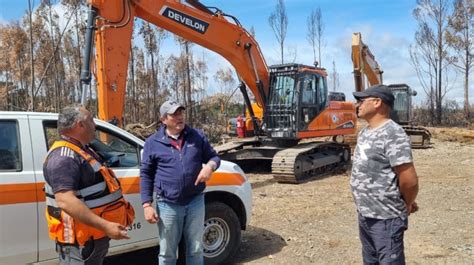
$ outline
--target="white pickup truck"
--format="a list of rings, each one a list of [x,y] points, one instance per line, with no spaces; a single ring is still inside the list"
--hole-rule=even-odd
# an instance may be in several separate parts
[[[57,137],[56,123],[58,115],[49,113],[19,112],[0,112],[0,264],[56,264],[57,260],[54,244],[48,237],[44,214],[45,210],[44,180],[42,171],[43,163],[49,147]],[[251,187],[242,170],[235,164],[223,160],[221,166],[212,176],[205,191],[206,215],[203,240],[205,248],[205,260],[210,263],[222,263],[229,259],[238,248],[241,232],[249,223],[251,215],[252,196]],[[158,245],[157,227],[145,221],[139,193],[139,166],[144,142],[126,131],[100,120],[94,120],[97,126],[96,139],[91,145],[99,154],[109,161],[111,166],[120,180],[125,197],[132,203],[136,211],[136,219],[129,229],[130,240],[111,241],[109,256]]]

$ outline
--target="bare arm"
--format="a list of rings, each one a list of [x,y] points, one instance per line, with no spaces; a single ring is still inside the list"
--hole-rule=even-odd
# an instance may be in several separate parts
[[[128,239],[125,227],[120,224],[108,221],[100,217],[92,212],[82,201],[77,198],[72,190],[67,191],[62,191],[55,193],[55,199],[59,207],[63,210],[73,218],[83,223],[105,232],[107,236],[113,239]]]
[[[418,179],[415,168],[413,163],[407,163],[395,167],[394,169],[399,177],[399,183],[400,191],[405,202],[407,206],[408,213],[416,211],[417,207],[415,200],[418,193],[419,188],[418,183]]]

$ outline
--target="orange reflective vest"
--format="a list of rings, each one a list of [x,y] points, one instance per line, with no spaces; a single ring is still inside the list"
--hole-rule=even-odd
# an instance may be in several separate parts
[[[121,187],[119,181],[112,170],[104,166],[92,156],[73,143],[61,140],[54,143],[48,154],[54,149],[62,147],[66,147],[72,150],[84,158],[94,170],[95,173],[99,173],[103,178],[103,181],[76,191],[76,195],[94,213],[109,221],[119,223],[125,226],[129,226],[133,222],[135,215],[134,209],[130,203],[123,198]],[[46,203],[46,217],[50,238],[60,243],[67,244],[78,244],[82,246],[90,239],[99,239],[107,236],[104,232],[75,220],[65,212],[60,209],[55,200],[52,188],[49,184],[45,183]],[[93,196],[96,194],[102,194],[99,196]]]

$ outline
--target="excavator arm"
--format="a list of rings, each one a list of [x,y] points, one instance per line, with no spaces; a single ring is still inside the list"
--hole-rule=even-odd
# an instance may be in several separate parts
[[[379,84],[382,84],[383,81],[382,76],[383,72],[375,59],[375,56],[372,54],[367,45],[362,42],[361,33],[353,33],[352,38],[352,57],[354,73],[355,85],[356,91],[359,92],[365,90],[366,84],[365,76],[367,78],[368,84],[371,86]]]
[[[388,86],[396,98],[390,115],[393,120],[401,125],[411,140],[411,144],[413,148],[426,148],[430,146],[431,133],[425,127],[411,125],[411,111],[412,113],[411,97],[416,95],[416,91],[412,90],[407,84],[393,84]],[[361,33],[354,33],[352,36],[352,57],[354,70],[355,86],[355,90],[359,92],[365,90],[365,77],[367,77],[368,84],[371,86],[381,84],[383,83],[382,76],[383,72],[380,66],[375,59],[375,57],[370,51],[367,45],[362,42],[361,37]]]
[[[134,18],[140,18],[177,35],[187,40],[207,48],[219,54],[232,64],[241,80],[247,85],[254,95],[257,103],[264,108],[269,92],[269,71],[257,42],[235,19],[233,23],[227,19],[225,14],[219,11],[213,12],[208,9],[197,1],[188,1],[188,5],[176,0],[88,0],[93,9],[97,14],[95,27],[95,60],[98,91],[99,118],[109,121],[114,119],[121,126],[122,121],[127,73],[134,22]]]

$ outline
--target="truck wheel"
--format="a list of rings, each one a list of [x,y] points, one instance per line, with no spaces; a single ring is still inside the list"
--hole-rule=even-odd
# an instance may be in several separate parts
[[[236,252],[240,243],[241,235],[240,222],[236,214],[232,208],[221,202],[212,202],[207,204],[206,203],[206,208],[204,228],[203,242],[205,262],[207,264],[223,264],[228,263],[228,261]]]

